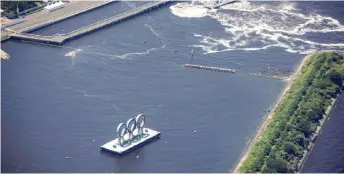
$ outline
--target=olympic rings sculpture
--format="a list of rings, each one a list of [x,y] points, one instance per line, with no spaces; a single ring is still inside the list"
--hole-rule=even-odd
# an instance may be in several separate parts
[[[134,118],[129,119],[126,123],[127,124],[121,123],[119,124],[117,128],[117,134],[119,138],[122,138],[128,133],[132,134],[138,127],[140,133],[140,129],[142,129],[145,123],[145,116],[142,114],[140,114]]]

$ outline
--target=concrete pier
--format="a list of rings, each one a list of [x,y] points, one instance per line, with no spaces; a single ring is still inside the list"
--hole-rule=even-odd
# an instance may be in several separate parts
[[[27,40],[35,42],[41,42],[45,43],[58,44],[60,45],[67,41],[81,36],[97,30],[112,24],[118,23],[135,16],[156,8],[160,6],[168,3],[172,1],[153,1],[137,8],[110,18],[104,20],[79,29],[66,34],[56,34],[52,36],[46,36],[36,35],[32,34],[18,33],[11,35],[11,38],[13,38],[21,40]]]
[[[121,147],[118,143],[118,138],[109,142],[105,144],[100,147],[102,151],[103,150],[108,151],[118,155],[123,155],[144,145],[159,137],[161,133],[157,131],[147,128],[143,128],[143,134],[141,138],[139,139],[133,140],[128,143],[127,143],[122,146]],[[128,134],[123,138],[125,139],[129,139],[129,134]]]
[[[236,73],[236,70],[225,68],[213,67],[200,65],[190,64],[185,64],[184,67],[189,68],[200,69],[214,71],[222,72],[231,73]]]

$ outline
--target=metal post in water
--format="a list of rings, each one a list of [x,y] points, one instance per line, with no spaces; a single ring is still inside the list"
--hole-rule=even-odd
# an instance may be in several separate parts
[[[193,62],[194,50],[192,48],[191,53],[191,58],[190,62],[192,65]]]

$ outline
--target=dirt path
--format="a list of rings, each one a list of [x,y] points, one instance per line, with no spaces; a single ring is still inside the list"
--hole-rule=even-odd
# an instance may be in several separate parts
[[[240,167],[246,159],[252,148],[254,144],[258,142],[260,139],[262,134],[265,130],[267,126],[271,121],[274,115],[274,113],[276,109],[286,96],[294,80],[301,74],[301,70],[306,61],[309,60],[310,57],[319,52],[315,52],[317,53],[310,54],[304,57],[295,71],[295,72],[287,81],[286,87],[280,95],[277,100],[275,105],[271,110],[257,131],[254,137],[251,141],[249,145],[245,151],[242,155],[238,163],[233,170],[229,172],[238,173],[240,172],[238,171]]]

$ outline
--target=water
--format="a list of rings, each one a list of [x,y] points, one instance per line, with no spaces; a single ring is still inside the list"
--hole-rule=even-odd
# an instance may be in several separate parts
[[[251,137],[285,85],[283,81],[273,79],[249,76],[247,72],[260,70],[269,67],[293,70],[304,55],[307,46],[311,47],[309,41],[321,43],[321,46],[315,44],[314,49],[343,49],[337,45],[324,45],[327,40],[315,41],[312,37],[306,42],[301,43],[294,40],[283,41],[267,39],[262,46],[245,36],[253,34],[245,30],[234,35],[227,32],[229,28],[222,17],[236,16],[240,18],[242,10],[266,5],[259,3],[248,3],[243,7],[225,6],[236,10],[223,9],[215,13],[201,8],[195,4],[196,10],[186,4],[177,3],[106,28],[66,43],[62,48],[12,41],[2,42],[2,49],[11,55],[11,60],[2,61],[2,160],[1,168],[3,172],[183,172],[226,172],[235,165],[247,142],[247,137]],[[147,115],[147,126],[162,132],[161,139],[123,157],[119,157],[106,153],[100,152],[99,146],[115,138],[116,125],[142,112]],[[191,63],[228,68],[239,70],[237,75],[189,69],[181,66],[187,63]],[[323,35],[343,34],[342,27],[343,21],[329,27],[336,30],[327,32],[317,31],[311,33]],[[71,22],[63,29],[68,30],[80,27],[75,17],[75,22]],[[224,44],[240,36],[241,45],[228,45]],[[58,32],[52,27],[42,29],[36,34]],[[296,4],[292,10],[308,8],[309,3]],[[331,44],[341,44],[344,38],[334,37]],[[328,12],[334,22],[338,17],[338,13]],[[280,26],[267,21],[266,25],[274,28]],[[283,36],[292,38],[297,37],[289,33]],[[257,14],[263,15],[270,10],[263,10]],[[191,49],[195,50],[193,61],[191,57]],[[276,11],[275,18],[284,13]],[[197,16],[192,18],[181,16],[181,12],[187,16]],[[307,33],[296,38],[305,39]],[[257,40],[262,39],[262,35],[257,35]],[[325,12],[319,10],[320,17]],[[203,17],[198,17],[200,10]],[[267,46],[273,44],[277,46]]]
[[[303,172],[308,173],[344,173],[344,148],[343,144],[344,140],[344,136],[343,134],[344,128],[343,124],[344,118],[344,95],[341,95],[337,104],[333,112],[328,121],[325,125],[321,135],[318,139],[314,148],[307,160],[304,167]]]

